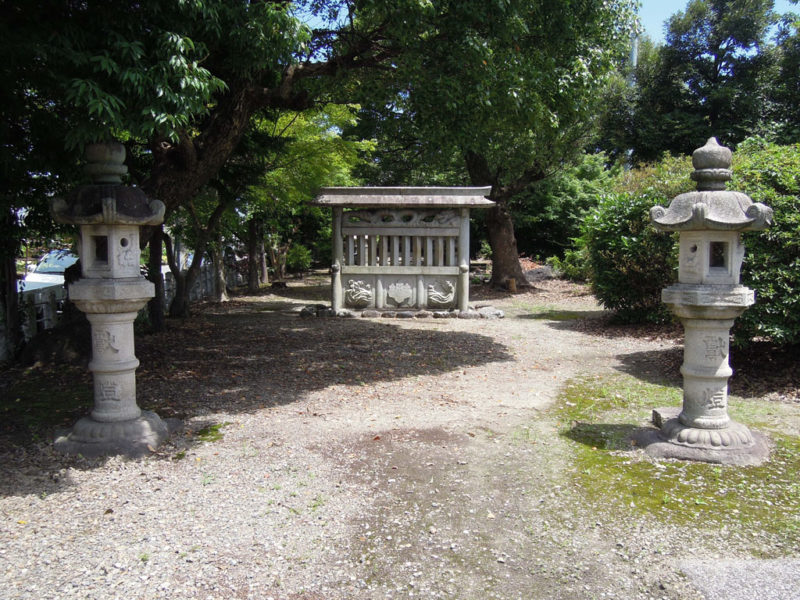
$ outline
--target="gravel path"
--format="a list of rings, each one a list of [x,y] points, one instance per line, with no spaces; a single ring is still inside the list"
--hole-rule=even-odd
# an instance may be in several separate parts
[[[539,291],[491,300],[507,314],[503,320],[419,319],[299,319],[297,309],[320,292],[303,288],[278,296],[242,298],[221,307],[206,307],[198,317],[163,334],[138,338],[140,404],[164,415],[182,417],[184,426],[158,454],[139,460],[55,457],[48,445],[17,447],[0,457],[0,599],[122,598],[319,600],[403,598],[499,599],[578,598],[726,598],[709,582],[707,560],[742,560],[741,551],[726,547],[722,533],[689,531],[657,520],[590,512],[567,476],[573,468],[567,441],[558,435],[549,406],[572,377],[596,373],[669,373],[680,353],[677,339],[599,334],[590,324],[599,311],[590,295],[567,293],[556,284],[543,283]],[[793,557],[776,566],[747,561],[751,579],[798,567]],[[795,577],[784,595],[751,597],[798,597]]]

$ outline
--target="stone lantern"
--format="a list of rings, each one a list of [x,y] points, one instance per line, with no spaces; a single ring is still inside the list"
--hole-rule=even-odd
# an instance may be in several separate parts
[[[58,438],[55,443],[56,449],[65,453],[95,456],[112,454],[141,455],[151,451],[168,436],[168,429],[158,415],[140,409],[136,401],[135,371],[139,364],[134,354],[133,324],[138,312],[154,294],[154,285],[140,274],[140,258],[139,231],[141,226],[162,224],[165,208],[163,202],[147,199],[142,189],[122,184],[121,178],[128,170],[124,165],[125,149],[120,143],[92,145],[88,147],[86,172],[93,178],[93,184],[82,186],[67,199],[55,199],[51,204],[51,210],[56,221],[80,226],[79,253],[83,277],[69,286],[70,300],[86,314],[91,326],[92,358],[88,368],[93,372],[94,408],[89,416],[78,421],[69,433]]]
[[[678,282],[663,290],[661,299],[681,321],[685,329],[684,360],[681,370],[684,384],[683,407],[678,415],[668,409],[655,410],[654,421],[661,427],[660,442],[648,446],[648,452],[656,456],[697,460],[726,464],[754,464],[763,461],[769,454],[764,438],[728,417],[728,379],[732,373],[729,364],[729,333],[735,319],[754,303],[754,291],[740,284],[740,268],[745,254],[740,232],[764,229],[772,223],[772,210],[763,204],[755,203],[745,194],[726,190],[726,183],[731,177],[731,151],[712,138],[693,153],[693,180],[697,182],[697,191],[678,195],[667,208],[657,206],[652,209],[650,215],[655,227],[663,231],[678,231],[680,236]]]

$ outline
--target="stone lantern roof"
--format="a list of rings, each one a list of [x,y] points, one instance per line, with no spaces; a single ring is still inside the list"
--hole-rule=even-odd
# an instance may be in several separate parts
[[[140,188],[122,184],[121,176],[128,172],[124,164],[125,150],[121,144],[97,144],[87,147],[86,155],[89,161],[84,170],[94,179],[92,184],[82,186],[70,194],[67,199],[56,198],[51,201],[51,210],[56,221],[63,223],[79,225],[157,225],[163,222],[165,206],[160,200],[150,200]]]
[[[730,149],[719,145],[716,138],[711,137],[704,146],[694,151],[692,161],[695,170],[690,177],[697,182],[697,191],[681,194],[674,198],[667,209],[661,206],[653,207],[650,212],[651,220],[656,228],[663,231],[691,231],[706,230],[729,231],[750,231],[764,229],[772,223],[773,210],[762,203],[755,203],[744,193],[726,190],[726,183],[732,177],[731,164],[732,155]]]

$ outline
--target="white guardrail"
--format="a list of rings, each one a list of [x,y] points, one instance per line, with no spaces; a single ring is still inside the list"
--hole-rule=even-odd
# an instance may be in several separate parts
[[[67,298],[67,291],[62,284],[42,286],[42,284],[27,284],[20,282],[19,304],[23,315],[23,331],[26,342],[38,333],[56,326],[61,316],[63,303]],[[203,264],[197,279],[189,292],[189,298],[191,302],[204,300],[213,296],[213,273],[211,264]],[[167,307],[174,296],[175,290],[174,275],[167,269],[163,274],[165,285],[165,298]],[[226,283],[230,289],[242,284],[241,277],[234,271],[226,271]]]
[[[26,342],[39,332],[53,327],[58,323],[61,313],[63,303],[67,296],[64,286],[59,284],[26,289],[23,288],[19,295],[19,303],[23,316],[23,332]]]

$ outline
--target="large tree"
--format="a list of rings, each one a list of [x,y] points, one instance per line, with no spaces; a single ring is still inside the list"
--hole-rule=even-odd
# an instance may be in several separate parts
[[[49,87],[50,76],[41,65],[41,47],[45,32],[34,29],[35,16],[27,14],[22,7],[5,2],[0,4],[0,47],[3,57],[0,68],[3,84],[0,88],[0,206],[0,363],[14,356],[22,343],[15,260],[20,254],[22,244],[37,239],[48,239],[58,231],[49,215],[48,198],[56,194],[65,193],[76,174],[72,157],[64,148],[64,140],[74,122],[72,113],[62,104],[55,102],[41,90]]]
[[[800,96],[800,16],[791,13],[783,16],[779,30],[776,52],[776,76],[771,87],[773,104],[771,117],[776,136],[782,143],[790,144],[800,142],[800,104],[798,100]]]
[[[477,185],[490,185],[495,207],[487,211],[486,222],[493,260],[492,283],[499,286],[514,277],[520,286],[527,284],[519,264],[511,207],[515,197],[531,185],[568,166],[580,153],[593,130],[596,92],[618,61],[627,55],[633,16],[633,3],[625,1],[605,2],[599,0],[554,3],[543,0],[489,2],[481,0],[430,3],[448,16],[444,21],[420,15],[417,34],[407,40],[407,50],[394,61],[396,68],[388,72],[378,72],[365,88],[378,93],[365,100],[379,116],[380,131],[393,141],[383,152],[384,163],[397,173],[399,156],[416,158],[415,164],[434,165],[449,173],[449,178]],[[413,166],[413,177],[426,178],[430,169]],[[461,164],[458,172],[452,171],[456,160]]]
[[[313,32],[298,17],[296,6],[307,5],[314,10],[351,6],[347,2],[226,1],[222,0],[125,3],[104,0],[82,3],[45,0],[22,3],[1,3],[2,38],[0,45],[6,58],[2,69],[9,103],[4,104],[3,127],[17,146],[4,156],[4,167],[17,187],[4,193],[4,233],[18,239],[16,206],[25,201],[20,193],[28,184],[36,188],[38,199],[47,196],[47,184],[76,163],[82,144],[112,137],[125,141],[132,159],[132,178],[152,196],[164,200],[169,215],[195,198],[216,176],[234,152],[257,112],[267,110],[301,110],[312,106],[320,86],[305,86],[304,81],[378,64],[396,51],[385,46],[384,23],[375,23],[367,29],[340,31],[331,28]],[[51,147],[72,152],[37,169],[30,168],[29,152],[44,158]],[[160,271],[161,229],[153,234],[152,273]],[[14,286],[5,268],[0,274],[6,291]],[[164,307],[155,306],[151,313],[157,326]],[[51,114],[54,127],[40,126]]]
[[[683,108],[690,115],[702,115],[709,133],[730,144],[736,144],[759,126],[766,104],[769,72],[772,58],[767,46],[769,31],[776,21],[772,0],[692,0],[684,11],[670,18],[667,28],[664,68],[682,81],[687,88],[686,103]]]
[[[321,209],[310,204],[321,186],[342,185],[354,185],[353,170],[364,154],[370,151],[373,144],[367,141],[342,139],[341,130],[355,123],[357,106],[327,104],[303,113],[285,112],[275,119],[259,119],[256,129],[283,142],[261,153],[265,166],[258,178],[252,182],[242,194],[242,202],[238,210],[246,217],[246,233],[239,229],[238,236],[248,240],[250,265],[249,287],[256,290],[259,282],[258,265],[253,258],[259,253],[252,250],[265,245],[275,279],[284,279],[286,258],[292,244],[317,243],[324,237],[323,246],[330,248],[329,216]],[[329,254],[323,258],[329,260]]]
[[[614,155],[631,150],[634,162],[656,160],[665,150],[675,154],[687,154],[712,135],[729,145],[734,146],[749,135],[769,131],[776,116],[774,96],[775,64],[776,52],[769,39],[776,18],[772,0],[691,0],[684,11],[677,12],[666,23],[665,44],[656,47],[646,39],[641,42],[637,65],[632,68],[633,86],[626,88],[621,85],[613,90],[606,113],[603,147]],[[791,52],[786,52],[787,66],[791,64]],[[793,75],[789,67],[786,81],[790,82]]]
[[[590,118],[590,103],[596,84],[615,59],[614,49],[626,44],[629,1],[577,0],[555,3],[538,0],[309,0],[293,2],[282,0],[223,0],[122,3],[106,0],[82,3],[42,0],[25,3],[2,3],[3,24],[15,34],[0,41],[3,51],[20,59],[6,73],[26,105],[7,120],[25,121],[32,112],[60,114],[67,147],[76,150],[84,143],[113,136],[126,142],[133,157],[132,181],[140,183],[151,196],[164,200],[169,214],[186,205],[217,176],[261,111],[306,110],[319,101],[352,101],[358,90],[371,89],[413,118],[427,148],[460,155],[474,184],[491,183],[497,206],[490,216],[498,278],[519,273],[508,203],[515,193],[571,156]],[[161,260],[160,232],[155,232],[150,253],[155,267]],[[155,305],[151,315],[156,326],[164,308]],[[311,14],[316,20],[313,30],[302,23]],[[11,47],[15,40],[25,42],[20,49]]]

